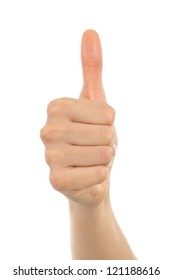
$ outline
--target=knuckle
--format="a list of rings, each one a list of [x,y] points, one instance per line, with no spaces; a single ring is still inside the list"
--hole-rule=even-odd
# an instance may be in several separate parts
[[[105,164],[111,161],[112,157],[112,148],[107,146],[103,146],[105,147],[101,147],[100,151],[100,155],[101,159]]]
[[[57,177],[57,172],[53,171],[50,171],[49,180],[53,188],[59,191],[60,191],[60,190],[62,186],[62,181],[58,175]]]
[[[95,56],[94,59],[90,59],[85,61],[84,67],[87,71],[87,69],[93,70],[97,70],[97,71],[102,69],[102,63],[98,57],[98,60]]]
[[[112,125],[114,121],[116,112],[115,113],[115,109],[109,105],[107,105],[106,108],[106,114],[105,112],[106,116],[107,124],[110,125]]]
[[[97,169],[97,175],[99,183],[103,182],[106,178],[107,176],[107,168],[104,166],[98,166]]]
[[[111,144],[113,140],[113,131],[112,127],[108,126],[105,126],[102,132],[103,136],[102,135],[105,145],[111,145]]]
[[[41,140],[45,143],[47,136],[47,129],[44,125],[43,129],[42,127],[40,131],[40,136]]]
[[[47,125],[41,129],[40,134],[40,136],[42,140],[45,145],[56,141],[57,144],[60,139],[64,139],[65,135],[66,135],[67,129],[65,125],[58,125],[53,124],[51,125]]]
[[[47,112],[48,114],[52,113],[52,110],[54,113],[56,106],[57,108],[58,99],[54,99],[56,100],[52,100],[51,103],[50,101],[47,107]]]
[[[57,129],[53,126],[46,126],[42,128],[40,134],[41,134],[41,138],[42,140],[45,144],[49,143],[54,139],[55,135]]]
[[[45,151],[45,158],[47,163],[50,167],[53,166],[57,165],[58,162],[61,162],[61,153],[58,149],[56,152]]]
[[[40,137],[42,141],[44,137],[44,133],[43,129],[45,128],[42,127],[40,131]]]
[[[64,98],[55,99],[51,101],[48,105],[47,109],[47,113],[50,115],[51,114],[57,114],[55,113],[63,111],[63,109],[68,99],[69,98],[66,98],[62,97]]]

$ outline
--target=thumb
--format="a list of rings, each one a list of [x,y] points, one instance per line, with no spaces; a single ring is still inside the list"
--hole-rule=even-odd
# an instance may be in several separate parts
[[[89,30],[85,31],[82,38],[81,51],[82,68],[83,72],[83,87],[80,96],[80,98],[84,98],[93,99],[104,101],[106,102],[106,98],[102,83],[102,50],[100,40],[98,35],[96,31],[92,30]]]

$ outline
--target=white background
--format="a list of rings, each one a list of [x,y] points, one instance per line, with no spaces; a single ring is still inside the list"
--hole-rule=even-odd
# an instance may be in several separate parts
[[[111,176],[111,200],[115,215],[135,254],[140,260],[163,261],[172,255],[173,247],[172,238],[173,234],[172,219],[173,206],[172,201],[173,173],[173,64],[173,10],[172,1],[147,0],[143,1],[115,1],[111,0],[99,1],[88,0],[84,1],[71,0],[55,1],[16,1],[0,1],[0,192],[0,249],[5,268],[24,264],[33,265],[40,263],[56,263],[61,260],[67,261],[71,259],[69,230],[68,201],[63,195],[53,190],[49,182],[49,170],[44,159],[44,147],[39,137],[40,130],[46,120],[46,107],[50,100],[61,97],[69,97],[78,98],[82,85],[80,47],[82,34],[87,29],[94,29],[99,33],[102,44],[104,61],[103,80],[108,102],[117,112],[115,123],[118,132],[119,146]]]

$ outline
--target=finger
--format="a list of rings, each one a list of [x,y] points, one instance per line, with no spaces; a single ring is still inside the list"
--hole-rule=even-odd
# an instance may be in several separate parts
[[[63,115],[67,116],[70,120],[76,122],[92,124],[99,124],[112,125],[114,120],[115,114],[115,112],[113,108],[107,104],[106,103],[95,100],[82,99],[64,98],[60,98],[62,99],[57,99],[50,102],[47,109],[49,117],[51,117],[54,121],[59,123],[60,119],[60,114],[57,113],[62,109]]]
[[[111,162],[114,154],[114,149],[110,146],[83,146],[69,145],[65,145],[65,147],[56,151],[53,149],[52,151],[50,150],[45,153],[46,160],[49,166],[51,167],[55,165],[56,165],[58,169],[59,167],[63,168],[72,167],[84,167],[91,166],[106,165]]]
[[[81,93],[80,98],[84,98],[95,99],[99,100],[106,101],[106,99],[102,83],[102,50],[100,40],[98,35],[96,31],[92,30],[89,30],[85,31],[82,38],[81,53],[82,66],[83,74],[83,88]]]
[[[114,152],[111,146],[70,146],[69,153],[70,157],[66,157],[66,163],[69,164],[65,166],[69,166],[84,167],[90,166],[93,166],[106,165],[111,161],[113,156],[113,152]]]
[[[113,138],[114,135],[113,126],[99,125],[86,124],[76,123],[70,123],[68,126],[63,124],[57,128],[57,126],[51,127],[50,133],[49,131],[47,134],[46,140],[48,144],[50,142],[52,146],[56,145],[57,142],[62,143],[66,143],[74,145],[85,146],[95,145],[102,146],[107,145],[111,145]],[[51,141],[49,139],[50,137]]]
[[[67,192],[84,189],[94,185],[102,183],[107,177],[109,171],[107,167],[103,165],[99,166],[85,167],[76,167],[67,169],[61,173],[60,170],[58,173],[56,167],[52,168],[50,174],[50,181],[53,187],[58,190],[63,192]]]

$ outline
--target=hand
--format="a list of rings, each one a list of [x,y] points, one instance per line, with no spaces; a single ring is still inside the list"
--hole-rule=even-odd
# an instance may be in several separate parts
[[[47,112],[48,114],[46,125],[41,129],[41,138],[45,145],[45,154],[46,160],[50,168],[50,181],[53,187],[62,193],[71,200],[86,206],[93,207],[102,202],[107,196],[109,192],[109,181],[111,166],[115,153],[117,144],[117,136],[113,125],[115,114],[114,109],[106,103],[106,98],[102,83],[102,54],[100,41],[96,31],[89,30],[84,33],[82,40],[81,55],[82,60],[83,76],[84,83],[79,99],[65,98],[57,99],[49,103]]]

